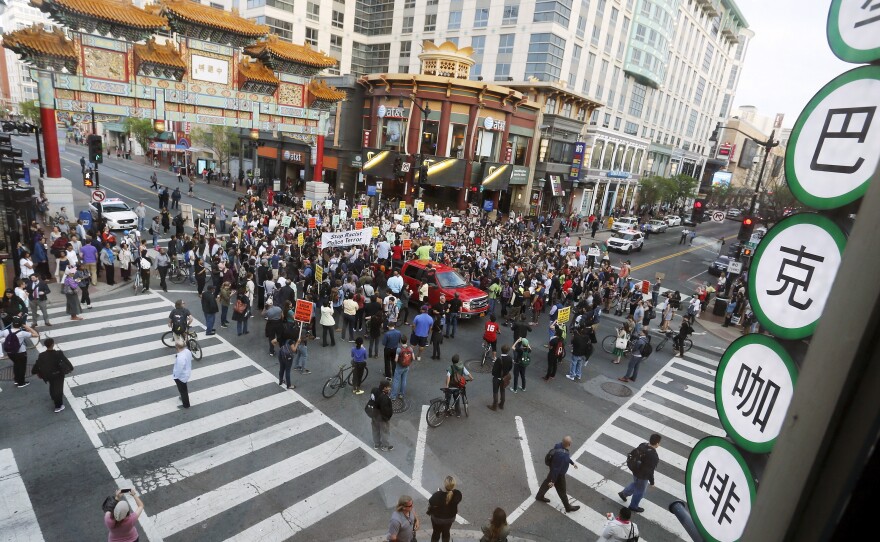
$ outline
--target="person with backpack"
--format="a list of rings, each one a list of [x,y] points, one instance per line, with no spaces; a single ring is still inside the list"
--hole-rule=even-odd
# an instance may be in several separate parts
[[[639,531],[637,526],[631,519],[632,513],[630,509],[626,507],[622,507],[619,511],[617,517],[612,512],[606,515],[607,521],[600,536],[600,541],[605,540],[611,540],[615,542],[624,542],[637,541],[639,537]]]
[[[377,387],[372,389],[368,405],[372,403],[372,407],[373,414],[371,418],[372,433],[374,444],[374,449],[385,451],[390,451],[394,448],[388,441],[390,429],[390,420],[393,415],[393,406],[389,396],[391,388],[391,384],[386,379],[382,379]]]
[[[412,348],[407,342],[406,337],[402,336],[401,333],[392,327],[385,335],[382,339],[384,341],[392,331],[396,331],[398,346],[391,355],[394,359],[395,369],[392,371],[394,375],[391,385],[391,399],[402,399],[406,393],[406,378],[409,374],[409,368],[415,357],[415,353]],[[391,344],[394,340],[394,333],[388,340],[387,344]],[[388,352],[389,349],[387,345],[384,351]]]
[[[626,374],[618,379],[623,382],[635,382],[637,378],[638,374],[639,365],[652,354],[653,348],[650,343],[649,328],[643,326],[641,334],[634,342],[632,346],[632,350]]]
[[[505,395],[506,387],[510,384],[513,361],[510,352],[510,346],[506,344],[502,346],[502,355],[493,364],[491,371],[492,375],[493,404],[487,405],[490,410],[504,409]],[[499,391],[500,393],[500,402],[499,399]]]
[[[284,387],[286,381],[286,389],[292,390],[296,388],[291,379],[291,370],[295,353],[299,349],[291,339],[287,339],[281,346],[278,353],[279,369],[279,386]]]
[[[186,334],[193,321],[193,317],[190,311],[185,307],[185,303],[181,299],[175,300],[175,307],[168,315],[169,325],[176,339],[182,340],[186,340]]]
[[[528,339],[521,337],[516,340],[512,346],[514,352],[513,361],[513,384],[511,388],[512,393],[516,393],[519,379],[523,380],[521,390],[526,392],[526,387],[525,370],[531,362],[531,348]]]
[[[13,361],[13,371],[14,381],[17,388],[22,388],[28,386],[29,382],[25,380],[26,376],[27,357],[26,340],[29,338],[39,338],[38,332],[28,326],[23,318],[14,315],[11,320],[9,328],[0,330],[0,338],[2,341],[3,352]]]
[[[646,491],[649,484],[654,487],[654,473],[659,461],[658,450],[662,437],[657,433],[650,435],[649,441],[641,444],[627,455],[627,466],[633,474],[633,481],[617,494],[625,503],[628,497],[632,496],[629,506],[630,511],[641,513],[645,510],[638,506]]]
[[[566,480],[565,476],[570,465],[577,469],[578,467],[570,457],[570,449],[572,442],[572,436],[565,436],[561,442],[556,444],[548,453],[545,457],[545,463],[549,468],[549,473],[540,487],[535,499],[542,502],[549,503],[551,500],[545,497],[546,492],[551,488],[555,488],[566,512],[573,512],[579,510],[580,506],[570,504],[566,492]]]
[[[582,377],[582,371],[588,362],[593,350],[593,348],[589,333],[590,328],[583,326],[577,328],[577,330],[573,335],[571,342],[572,350],[572,359],[569,372],[566,376],[569,380],[580,382]]]
[[[386,378],[391,378],[395,371],[395,367],[400,345],[403,339],[402,334],[396,327],[396,322],[389,321],[387,330],[382,337],[381,344],[383,348],[384,372]],[[394,302],[396,304],[396,297]]]
[[[65,375],[73,371],[73,366],[64,354],[59,350],[54,350],[55,342],[51,337],[44,340],[45,351],[40,353],[32,370],[32,374],[36,375],[49,384],[49,390],[50,396],[54,404],[54,412],[59,413],[65,409],[63,402],[63,388]]]
[[[308,360],[308,351],[309,331],[301,326],[296,340],[292,347],[293,357],[293,369],[303,375],[311,374],[310,370],[305,367]]]
[[[473,377],[461,362],[459,354],[454,354],[451,359],[452,363],[446,374],[446,382],[444,387],[444,391],[447,411],[449,411],[450,401],[456,399],[460,393],[466,393],[466,385],[467,381],[473,381]],[[460,403],[456,403],[456,416],[460,418]]]
[[[547,371],[543,379],[546,383],[555,378],[558,363],[565,357],[564,338],[561,328],[558,325],[554,327],[554,334],[548,346],[548,364]]]

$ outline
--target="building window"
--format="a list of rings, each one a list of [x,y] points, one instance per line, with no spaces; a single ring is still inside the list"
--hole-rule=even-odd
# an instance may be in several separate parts
[[[515,40],[515,34],[503,34],[499,36],[499,43],[498,52],[499,54],[508,53],[512,53],[513,51]]]
[[[510,76],[510,72],[511,66],[509,63],[497,63],[495,71],[495,81],[506,80]]]
[[[402,41],[400,48],[400,55],[399,53],[400,58],[409,58],[411,53],[411,47],[412,41]]]
[[[307,19],[314,21],[318,21],[320,17],[320,4],[309,1],[307,4]]]
[[[612,49],[613,41],[613,34],[609,32],[606,36],[606,39],[604,47],[604,52],[608,54],[610,54]]]
[[[605,140],[597,140],[594,144],[591,151],[590,162],[590,168],[598,169],[601,165],[601,160],[602,152],[604,148],[605,144]],[[592,119],[597,116],[598,111],[595,109],[591,118]],[[591,120],[591,124],[595,124],[595,120]]]
[[[398,73],[404,74],[409,73],[409,66],[407,65],[400,65],[398,68]]]
[[[414,24],[414,16],[407,16],[403,18],[402,29],[402,33],[412,33]]]
[[[447,40],[448,41],[458,46],[459,42],[459,37],[455,36],[453,37],[448,37]]]
[[[416,3],[416,0],[405,0],[404,6],[405,10],[407,8],[414,8]]]
[[[556,81],[560,80],[562,64],[565,48],[565,40],[551,33],[538,33],[531,36],[525,74],[526,78],[532,76],[536,77],[541,81]]]
[[[330,40],[330,47],[331,53],[335,53],[339,54],[341,53],[343,40],[342,36],[331,35]]]
[[[728,115],[728,109],[730,104],[731,96],[730,94],[725,94],[722,103],[719,113],[719,117],[726,118]]]
[[[473,36],[471,39],[471,46],[474,52],[474,55],[477,56],[477,55],[482,56],[484,52],[485,48],[485,44],[486,36]]]
[[[603,123],[603,127],[608,128],[610,125],[611,120],[611,116],[609,112],[604,114]]]
[[[561,115],[567,118],[571,118],[572,114],[572,104],[569,102],[567,102],[562,105]]]
[[[267,6],[292,13],[294,12],[294,7],[293,0],[248,0],[247,5],[248,9],[258,7]]]
[[[518,19],[519,5],[505,5],[503,11],[502,24],[507,25],[516,24]]]
[[[332,23],[333,27],[340,28],[344,28],[344,13],[336,10],[332,10]]]
[[[606,4],[606,0],[598,0],[597,7],[597,15],[600,15],[604,13],[605,8]]]
[[[585,34],[586,20],[583,16],[579,16],[577,24],[576,33],[577,37],[583,39]]]
[[[738,66],[734,65],[731,69],[728,81],[727,88],[729,90],[733,90],[736,85],[736,80],[738,73]]]
[[[223,10],[225,9],[224,5],[219,3],[211,2],[209,4],[211,8]]]
[[[645,85],[636,82],[633,86],[630,102],[629,114],[636,117],[641,117],[647,89]]]
[[[592,31],[591,40],[592,45],[597,46],[599,45],[600,36],[601,32],[600,28],[598,24],[594,24]]]
[[[612,168],[612,162],[613,156],[617,147],[616,143],[608,142],[606,146],[604,154],[604,158],[602,161],[602,168],[600,169],[611,170]]]
[[[631,135],[637,135],[638,131],[638,126],[636,123],[630,122],[629,121],[625,123],[624,133]]]
[[[436,30],[436,24],[437,14],[436,13],[432,14],[426,14],[425,16],[423,29],[427,32],[431,32]]]
[[[555,22],[563,26],[567,27],[570,21],[572,0],[538,0],[535,5],[533,22]]]
[[[253,19],[253,21],[259,24],[263,24],[268,26],[272,29],[273,33],[277,34],[279,37],[288,41],[292,41],[292,29],[293,25],[292,23],[265,16],[258,16]]]
[[[317,47],[318,43],[318,30],[312,28],[306,27],[305,32],[305,42],[314,47]]]
[[[474,24],[474,28],[485,28],[487,25],[489,17],[489,8],[477,8],[475,14]]]
[[[555,97],[551,97],[546,100],[545,104],[544,113],[547,114],[556,114],[557,105],[557,101]]]
[[[694,95],[694,102],[697,106],[701,105],[702,100],[704,93],[706,82],[704,78],[700,76]]]
[[[694,133],[696,125],[698,114],[697,110],[693,110],[688,121],[686,133],[686,137],[692,137]]]
[[[622,119],[621,117],[615,117],[614,128],[612,129],[616,130],[620,130]]]
[[[449,16],[447,30],[456,30],[460,29],[461,23],[461,11],[450,11]]]
[[[703,71],[708,73],[710,69],[712,60],[714,55],[714,48],[711,43],[707,43],[706,49],[704,55],[702,66]]]

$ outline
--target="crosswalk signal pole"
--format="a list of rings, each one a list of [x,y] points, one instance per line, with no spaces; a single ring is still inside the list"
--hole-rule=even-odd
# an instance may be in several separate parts
[[[98,168],[99,159],[92,155],[92,145],[86,145],[89,149],[89,161],[94,163],[94,176],[93,174],[94,189],[99,189],[100,187]],[[94,113],[94,109],[90,107],[92,133],[94,138],[99,138],[96,127],[96,123]]]

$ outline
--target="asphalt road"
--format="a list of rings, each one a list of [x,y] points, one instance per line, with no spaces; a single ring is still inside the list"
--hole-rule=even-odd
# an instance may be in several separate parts
[[[142,540],[363,540],[386,532],[390,510],[402,493],[414,496],[418,513],[424,514],[427,496],[453,473],[464,495],[458,529],[476,533],[497,505],[508,511],[514,535],[533,540],[562,541],[592,539],[601,530],[604,514],[620,507],[616,494],[631,478],[624,466],[626,453],[655,431],[664,435],[656,487],[649,489],[638,524],[645,540],[680,541],[684,533],[666,507],[674,499],[683,498],[684,464],[692,444],[707,434],[721,434],[712,396],[714,369],[725,344],[709,334],[694,337],[697,346],[682,359],[672,358],[668,347],[642,364],[638,383],[623,385],[616,379],[626,371],[598,346],[579,384],[564,378],[569,363],[561,363],[555,381],[540,381],[546,366],[547,316],[542,317],[530,336],[536,349],[527,372],[527,391],[508,395],[504,411],[490,412],[491,376],[478,372],[469,387],[470,416],[448,419],[440,428],[427,429],[422,408],[440,392],[451,355],[458,352],[471,368],[479,355],[482,321],[467,322],[441,348],[443,361],[430,361],[427,354],[410,370],[406,409],[392,418],[391,453],[373,451],[369,421],[362,410],[367,396],[355,396],[346,388],[329,400],[320,395],[324,382],[349,360],[349,344],[338,339],[336,348],[310,343],[309,375],[294,375],[295,392],[277,386],[277,360],[268,355],[261,316],[252,319],[250,335],[236,336],[234,325],[209,338],[199,333],[206,356],[195,364],[190,390],[193,409],[176,410],[177,392],[171,379],[172,351],[158,342],[173,300],[183,298],[199,320],[203,320],[194,288],[184,284],[167,293],[133,297],[127,288],[95,303],[82,322],[65,321],[62,307],[54,309],[55,326],[48,330],[77,367],[65,390],[66,412],[53,414],[47,388],[40,380],[19,391],[4,381],[0,398],[4,412],[15,413],[0,430],[0,450],[10,450],[20,474],[20,486],[11,509],[32,513],[44,540],[96,540],[105,536],[99,503],[117,487],[136,487],[143,494],[147,516],[141,518]],[[631,256],[638,277],[666,272],[666,283],[691,289],[717,250],[696,242],[684,255],[674,232],[651,237],[644,251]],[[550,506],[532,499],[546,472],[543,454],[566,434],[574,437],[573,456],[580,468],[568,470],[568,494],[582,509],[567,516],[552,490]],[[134,199],[150,191],[137,165],[120,160],[119,169],[131,172],[102,175],[102,186]],[[735,223],[699,226],[704,239],[732,234]],[[377,384],[382,362],[370,359],[368,387]],[[67,176],[78,177],[78,154],[67,152]],[[617,319],[606,315],[600,327],[599,340],[612,332]],[[224,190],[200,185],[220,205]],[[503,330],[498,344],[511,343],[510,330]],[[0,526],[10,525],[0,513]]]

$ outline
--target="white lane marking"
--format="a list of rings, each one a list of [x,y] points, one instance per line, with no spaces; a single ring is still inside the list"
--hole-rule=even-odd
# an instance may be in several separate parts
[[[726,432],[721,428],[694,418],[677,410],[668,407],[646,397],[640,397],[636,404],[666,417],[687,425],[708,435],[721,436],[725,436]]]
[[[523,420],[521,416],[515,416],[515,422],[522,453],[529,492],[529,496],[508,516],[508,523],[511,524],[519,517],[535,502],[534,497],[538,492],[540,485],[538,481],[527,436],[525,430]]]
[[[623,443],[631,448],[635,448],[648,440],[645,435],[636,435],[615,425],[610,425],[606,430],[606,435],[611,437]],[[664,447],[657,448],[660,461],[672,465],[681,470],[686,471],[687,459],[675,453]]]
[[[95,309],[102,309],[108,307],[123,304],[130,303],[135,300],[131,297],[123,297],[109,300],[97,300],[92,304],[93,308],[92,310],[87,312],[87,314],[95,314],[101,312]],[[66,307],[63,306],[47,310],[49,315],[62,315],[66,314]]]
[[[699,439],[686,434],[663,423],[631,410],[625,410],[620,413],[620,417],[628,420],[646,429],[646,434],[655,433],[661,434],[664,439],[670,439],[680,443],[689,448],[695,446]]]
[[[135,362],[106,369],[77,374],[73,373],[65,379],[72,388],[116,378],[129,376],[163,367],[172,367],[174,360],[174,350],[168,349],[163,345],[164,355],[139,362]],[[218,344],[202,348],[203,358],[209,356],[227,352],[228,348],[224,345]],[[82,365],[78,363],[77,368]]]
[[[92,321],[92,318],[104,316],[103,314],[89,313],[89,318],[78,325],[73,325],[58,329],[53,328],[49,333],[51,337],[56,339],[70,335],[106,330],[109,335],[113,333],[112,328],[116,328],[128,325],[137,324],[142,325],[151,321],[163,321],[152,315],[140,315],[126,318],[109,320],[98,322]],[[162,307],[164,303],[156,303],[134,307],[129,307],[126,314],[136,311],[149,310]],[[118,313],[119,309],[115,309],[106,312],[111,312]]]
[[[685,358],[692,358],[696,360],[701,361],[712,366],[717,367],[719,363],[719,359],[715,359],[690,351],[685,353]]]
[[[137,329],[129,331],[117,333],[111,335],[113,342],[122,341],[126,341],[130,339],[137,339],[152,334],[156,334],[156,341],[160,340],[162,334],[169,329],[167,323],[161,325]],[[63,343],[59,345],[66,351],[89,347],[93,348],[101,343],[102,339],[93,337]],[[119,350],[110,349],[104,352],[109,354],[106,358],[114,358],[119,356]],[[143,346],[136,346],[133,350],[138,351],[143,350]],[[92,354],[83,354],[81,357],[88,359]]]
[[[707,271],[703,271],[687,279],[687,281],[691,281],[697,277],[706,273],[707,273]]]
[[[414,455],[412,479],[414,483],[420,486],[422,485],[422,480],[426,443],[428,426],[426,415],[430,405],[422,405],[421,414]]]
[[[2,540],[12,542],[42,542],[44,539],[25,485],[19,472],[18,467],[11,449],[1,449],[0,454],[0,533],[2,533]]]
[[[587,452],[599,459],[604,461],[619,470],[631,475],[626,465],[626,455],[613,450],[602,444],[597,442],[592,444],[590,448]],[[667,476],[655,471],[654,475],[655,481],[655,487],[661,489],[678,499],[684,500],[685,493],[684,484]]]
[[[160,469],[158,474],[148,473],[135,478],[136,487],[143,493],[176,483],[184,479],[209,470],[251,453],[305,432],[326,422],[320,412],[313,411],[306,414],[282,422],[184,458]]]
[[[714,388],[714,380],[708,379],[680,369],[674,366],[666,367],[665,373],[674,375],[678,378],[684,378],[692,382],[700,384],[710,388]]]
[[[681,358],[676,358],[675,362],[683,367],[687,367],[692,369],[705,375],[711,376],[714,379],[716,372],[715,370],[708,368],[703,365],[697,363],[691,362]]]
[[[714,406],[710,407],[684,397],[678,394],[659,387],[653,387],[649,392],[662,398],[676,403],[694,411],[701,413],[714,419],[717,417],[717,412]]]

